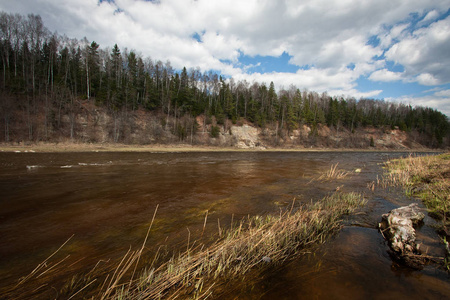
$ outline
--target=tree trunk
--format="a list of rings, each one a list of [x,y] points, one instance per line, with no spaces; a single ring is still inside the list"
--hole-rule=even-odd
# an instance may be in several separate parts
[[[9,142],[9,119],[6,115],[4,119],[5,121],[5,142]]]
[[[168,105],[168,109],[166,119],[165,130],[169,129],[168,128],[169,118],[171,105],[171,101],[169,97]]]
[[[74,133],[75,119],[75,114],[72,110],[70,113],[70,138],[73,142],[74,137]]]
[[[31,112],[31,104],[32,106],[31,100],[29,96],[27,96],[27,102],[26,109],[27,119],[28,135],[28,139],[31,141],[33,137],[33,128]]]
[[[191,123],[191,146],[193,143],[193,133],[194,129],[193,131],[194,127],[194,122],[196,122],[196,121],[195,117],[194,119]]]
[[[3,90],[5,90],[6,82],[6,67],[4,59],[3,61]]]
[[[45,102],[45,111],[44,126],[45,138],[47,141],[48,137],[48,98],[47,91],[46,89]]]
[[[86,67],[87,83],[87,99],[90,99],[90,85],[89,74],[88,59],[86,55]]]

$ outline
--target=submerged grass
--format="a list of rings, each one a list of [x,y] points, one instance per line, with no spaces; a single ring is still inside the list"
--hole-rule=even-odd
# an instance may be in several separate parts
[[[23,277],[16,286],[6,292],[13,299],[30,299],[44,293],[46,298],[82,299],[170,299],[179,298],[206,299],[212,295],[216,296],[230,288],[224,285],[232,280],[242,280],[250,278],[258,278],[264,271],[312,250],[314,246],[324,242],[327,238],[341,228],[343,215],[351,213],[366,202],[361,194],[354,193],[335,193],[314,203],[300,205],[293,201],[291,206],[275,215],[247,217],[237,222],[232,222],[230,228],[225,228],[218,223],[219,234],[216,240],[203,244],[198,241],[191,241],[190,230],[186,249],[170,258],[162,245],[154,253],[150,253],[146,245],[157,212],[157,208],[142,245],[138,250],[129,250],[116,265],[105,264],[104,269],[97,265],[87,274],[72,274],[64,285],[58,288],[52,287],[50,274],[64,268],[65,258],[55,264],[50,260],[55,258],[61,248],[69,242],[67,241],[27,276]]]
[[[150,265],[136,278],[126,279],[128,271],[134,268],[138,261],[142,251],[127,253],[112,275],[106,280],[99,299],[136,299],[185,298],[204,299],[210,296],[220,284],[230,279],[241,278],[251,270],[261,271],[271,265],[278,264],[290,258],[306,252],[308,248],[314,244],[323,243],[327,237],[341,227],[342,216],[351,212],[366,202],[360,194],[352,193],[344,194],[336,193],[318,202],[302,206],[294,211],[294,202],[289,210],[276,215],[248,217],[227,230],[221,229],[220,238],[210,246],[192,244],[185,252],[173,257],[158,266]],[[157,260],[158,252],[153,260]]]

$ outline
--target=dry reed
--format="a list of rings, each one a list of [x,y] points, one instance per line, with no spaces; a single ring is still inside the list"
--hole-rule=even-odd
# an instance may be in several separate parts
[[[269,265],[278,264],[288,259],[304,253],[309,246],[324,242],[328,236],[340,228],[342,216],[353,211],[365,202],[361,195],[353,193],[345,194],[336,193],[314,204],[304,205],[293,213],[293,208],[278,215],[258,216],[247,218],[236,224],[227,230],[220,228],[221,237],[209,247],[203,245],[193,246],[177,256],[158,266],[150,266],[142,272],[138,279],[125,280],[126,274],[139,259],[141,251],[127,253],[112,276],[106,289],[102,293],[101,299],[152,299],[184,297],[199,299],[206,299],[224,279],[240,277],[252,270],[262,270]]]
[[[295,199],[287,210],[274,215],[248,217],[232,224],[228,230],[218,221],[219,238],[209,246],[191,241],[191,233],[188,228],[188,243],[183,252],[166,259],[161,255],[160,246],[153,255],[153,261],[143,267],[142,257],[156,214],[156,209],[142,245],[137,251],[130,249],[115,267],[108,266],[110,272],[106,273],[96,265],[92,271],[84,275],[78,274],[69,279],[59,292],[63,296],[69,299],[84,297],[91,299],[135,299],[186,298],[205,299],[213,293],[217,294],[225,282],[234,278],[241,278],[250,272],[261,272],[270,266],[276,265],[305,253],[314,245],[322,243],[333,233],[341,227],[342,215],[350,213],[365,202],[361,195],[353,193],[348,194],[336,193],[315,203],[301,205],[295,209]],[[33,297],[34,293],[50,286],[41,275],[50,272],[57,272],[65,259],[54,264],[50,261],[60,249],[68,243],[69,239],[49,257],[35,268],[29,275],[21,279],[15,288],[17,292],[9,291],[16,298],[25,299]],[[44,282],[36,290],[28,291],[24,285]],[[207,218],[206,214],[202,235],[204,234]]]
[[[449,217],[450,201],[450,154],[441,154],[443,155],[420,156],[415,156],[411,155],[405,158],[388,161],[385,165],[388,172],[384,174],[382,178],[378,180],[378,184],[385,188],[392,186],[403,187],[409,196],[416,196],[422,199],[424,203],[432,214],[445,221]]]
[[[332,180],[339,179],[337,180],[345,178],[349,174],[350,173],[344,170],[338,169],[337,168],[339,163],[334,164],[336,165],[332,165],[330,169],[321,175],[319,176],[317,180],[322,181]]]

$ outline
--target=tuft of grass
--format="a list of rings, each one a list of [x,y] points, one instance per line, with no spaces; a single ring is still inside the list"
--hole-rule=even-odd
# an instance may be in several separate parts
[[[125,275],[139,259],[141,252],[128,253],[109,280],[109,284],[102,293],[100,299],[152,299],[186,297],[197,299],[205,299],[213,293],[215,287],[228,280],[241,278],[251,271],[261,271],[270,266],[279,264],[291,258],[306,252],[309,247],[316,244],[322,243],[333,233],[341,227],[342,216],[352,212],[366,202],[360,194],[352,193],[345,194],[336,193],[315,203],[302,206],[294,211],[294,202],[288,211],[275,215],[248,217],[235,224],[229,229],[221,229],[221,237],[208,248],[204,245],[192,246],[182,253],[157,266],[152,265],[147,268],[135,279],[127,280]]]
[[[337,170],[338,164],[337,162],[335,165],[331,165],[330,170],[326,171],[326,172],[319,176],[317,180],[321,181],[325,181],[339,179],[337,180],[342,179],[344,178],[350,173],[344,170],[338,169]]]

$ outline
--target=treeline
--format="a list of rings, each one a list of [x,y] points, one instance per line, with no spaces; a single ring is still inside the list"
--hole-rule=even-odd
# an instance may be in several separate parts
[[[428,137],[429,146],[440,147],[450,131],[449,121],[445,115],[433,109],[387,102],[378,100],[335,97],[308,91],[300,91],[296,86],[276,92],[273,82],[269,84],[226,79],[212,71],[202,72],[198,68],[175,70],[169,62],[156,61],[115,44],[113,48],[102,48],[94,41],[72,39],[49,31],[44,25],[40,16],[31,14],[26,17],[16,14],[0,12],[0,36],[1,66],[0,87],[2,95],[1,110],[4,130],[3,141],[10,141],[10,125],[14,117],[14,111],[21,110],[24,116],[29,140],[36,140],[34,129],[36,122],[41,122],[46,129],[57,130],[62,124],[61,115],[67,115],[72,122],[76,117],[77,100],[87,99],[108,110],[117,119],[123,119],[127,112],[139,109],[157,111],[167,117],[166,127],[183,140],[189,131],[194,131],[195,116],[204,115],[206,120],[220,124],[227,124],[228,120],[234,123],[243,118],[261,127],[275,126],[280,133],[289,133],[304,124],[310,126],[313,134],[319,124],[327,125],[339,131],[344,128],[350,131],[366,126],[398,128],[405,131],[417,131]],[[43,120],[36,120],[37,112],[44,110]],[[119,141],[119,135],[114,135],[114,141]],[[74,134],[72,127],[70,135]]]

